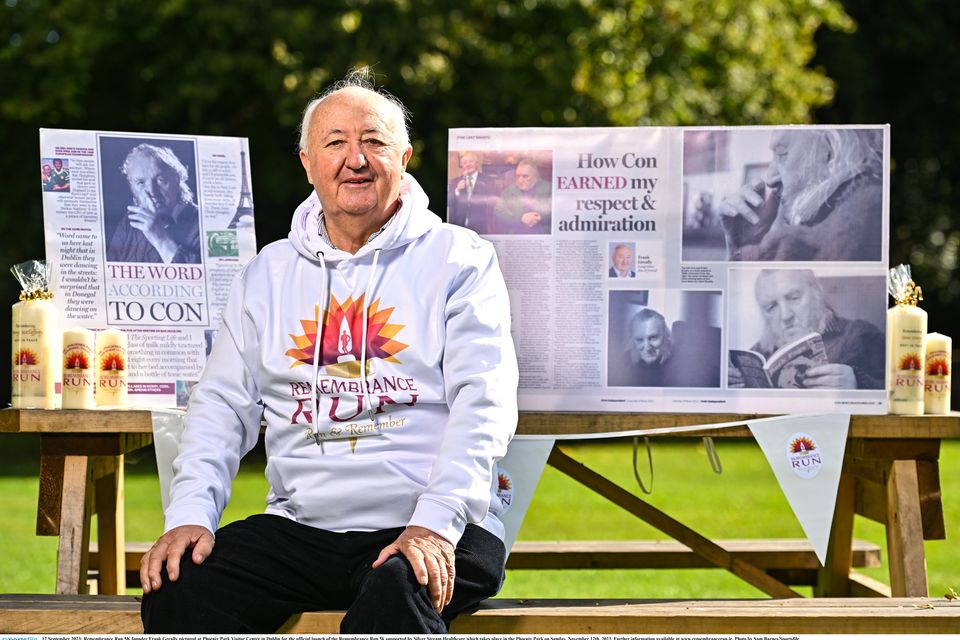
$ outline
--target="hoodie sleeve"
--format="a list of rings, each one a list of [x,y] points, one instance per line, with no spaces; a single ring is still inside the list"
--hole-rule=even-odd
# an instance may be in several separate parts
[[[253,373],[257,332],[252,319],[244,312],[245,272],[241,272],[235,280],[223,314],[221,327],[201,379],[192,392],[178,455],[173,464],[174,475],[170,490],[170,498],[165,514],[165,531],[186,524],[202,525],[215,532],[222,513],[230,497],[232,481],[237,472],[240,459],[256,444],[259,434],[262,410],[258,402],[260,395]]]
[[[480,241],[466,250],[479,258],[459,271],[448,297],[445,312],[445,344],[442,364],[449,415],[438,455],[433,464],[429,482],[419,499],[409,524],[424,527],[436,532],[456,545],[468,523],[478,523],[486,517],[490,504],[492,483],[497,461],[505,455],[508,444],[516,429],[518,372],[515,352],[510,330],[510,310],[506,287],[492,245]]]

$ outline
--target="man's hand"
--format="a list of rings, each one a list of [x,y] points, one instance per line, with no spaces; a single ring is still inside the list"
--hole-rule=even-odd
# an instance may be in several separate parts
[[[451,600],[454,588],[455,572],[455,559],[454,546],[443,537],[426,528],[415,526],[408,526],[395,541],[383,549],[372,566],[375,570],[395,554],[402,553],[411,565],[419,583],[427,587],[435,608],[439,613]]]
[[[852,367],[842,364],[826,364],[808,368],[803,377],[803,388],[857,389],[858,385],[855,372]]]
[[[147,206],[131,205],[127,207],[129,224],[133,228],[140,231],[147,240],[157,251],[165,263],[170,263],[177,250],[177,246],[166,227],[171,221],[170,216],[160,214]]]
[[[161,586],[160,570],[164,562],[166,562],[168,578],[172,581],[178,580],[181,559],[187,549],[192,548],[191,560],[199,566],[211,553],[214,545],[214,535],[206,528],[199,525],[184,525],[172,529],[159,538],[155,544],[145,553],[141,561],[140,578],[143,593],[147,594]]]
[[[522,213],[521,219],[521,223],[526,226],[531,228],[541,222],[541,216],[539,212],[533,211]]]

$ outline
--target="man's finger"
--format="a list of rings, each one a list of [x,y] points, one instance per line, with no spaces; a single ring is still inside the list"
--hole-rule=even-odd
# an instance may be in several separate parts
[[[388,559],[392,556],[400,552],[399,547],[393,543],[382,549],[377,558],[371,566],[374,569],[379,567]]]
[[[194,546],[192,557],[193,562],[198,565],[202,563],[211,554],[214,544],[214,540],[212,535],[206,532],[204,532],[197,541]]]

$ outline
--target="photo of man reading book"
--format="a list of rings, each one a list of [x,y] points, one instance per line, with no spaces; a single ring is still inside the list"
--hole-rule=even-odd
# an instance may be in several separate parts
[[[763,319],[763,329],[759,340],[747,350],[730,349],[728,387],[823,389],[882,389],[885,372],[885,342],[883,333],[874,325],[866,321],[841,317],[827,304],[820,281],[811,269],[764,269],[759,272],[754,283],[754,295]]]

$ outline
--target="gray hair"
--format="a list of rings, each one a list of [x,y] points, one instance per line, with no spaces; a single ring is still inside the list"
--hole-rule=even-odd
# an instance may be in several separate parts
[[[795,132],[804,142],[804,172],[810,184],[790,203],[789,224],[803,224],[813,219],[821,207],[842,184],[854,178],[861,177],[873,180],[882,180],[883,165],[882,131],[873,129],[816,129]],[[829,158],[825,164],[819,162],[815,155],[815,149],[821,146],[827,150]]]
[[[410,113],[400,100],[384,89],[376,86],[375,81],[375,75],[369,67],[364,66],[353,69],[342,79],[331,85],[318,96],[309,102],[304,110],[300,127],[299,150],[306,150],[308,144],[311,125],[314,113],[321,102],[333,94],[344,89],[353,88],[360,88],[371,92],[383,98],[395,111],[395,117],[394,126],[401,138],[401,143],[404,148],[410,145],[409,127]]]
[[[181,202],[195,205],[193,193],[188,184],[188,171],[186,167],[169,147],[152,145],[147,143],[141,143],[132,149],[127,155],[121,167],[121,173],[129,178],[128,174],[133,158],[140,156],[152,157],[173,170],[179,178],[180,196]]]

